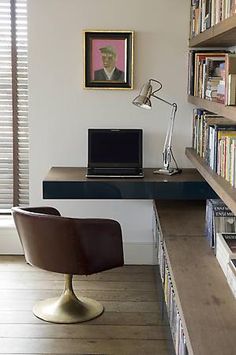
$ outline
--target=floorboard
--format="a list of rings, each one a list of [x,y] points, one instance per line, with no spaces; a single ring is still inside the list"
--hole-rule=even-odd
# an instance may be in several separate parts
[[[0,355],[7,355],[13,354],[30,355],[42,354],[61,355],[68,355],[72,354],[85,355],[171,355],[168,342],[169,330],[166,320],[162,319],[161,304],[162,299],[158,291],[153,266],[131,265],[87,277],[81,276],[74,277],[74,289],[77,294],[94,298],[104,305],[105,311],[100,317],[85,323],[68,325],[47,323],[35,317],[31,311],[34,304],[39,300],[59,295],[63,288],[63,275],[43,271],[26,264],[22,256],[0,256]]]

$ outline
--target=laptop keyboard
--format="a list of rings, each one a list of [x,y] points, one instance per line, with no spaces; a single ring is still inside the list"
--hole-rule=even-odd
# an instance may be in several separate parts
[[[141,175],[142,173],[143,172],[139,169],[129,168],[89,168],[88,170],[88,174],[91,175],[100,175],[109,176],[109,175],[116,176],[120,176],[125,175],[123,176],[130,175]]]
[[[141,169],[129,168],[88,168],[88,174],[86,175],[99,176],[122,176],[143,176],[143,172]]]

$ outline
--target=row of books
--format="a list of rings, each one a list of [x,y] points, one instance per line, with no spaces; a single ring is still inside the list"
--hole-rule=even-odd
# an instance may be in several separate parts
[[[176,355],[188,355],[188,351],[182,323],[180,313],[176,302],[176,298],[175,293],[172,282],[164,246],[164,242],[162,239],[159,244],[159,254],[160,270],[160,274],[163,286],[164,294],[164,298],[166,305],[169,322],[173,341],[174,346]]]
[[[236,53],[227,53],[221,50],[209,51],[200,51],[192,50],[189,52],[188,71],[188,94],[212,101],[222,103],[225,105],[236,105]]]
[[[236,14],[236,0],[192,0],[191,3],[190,26],[190,38],[191,38],[222,21]]]
[[[193,134],[192,145],[195,150],[216,173],[224,178],[234,187],[236,187],[236,123],[228,119],[223,118],[213,113],[200,109],[193,109]]]

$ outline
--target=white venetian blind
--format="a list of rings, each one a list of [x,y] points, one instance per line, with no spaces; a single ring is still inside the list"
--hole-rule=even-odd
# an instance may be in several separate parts
[[[27,0],[0,0],[0,212],[9,210],[14,205],[28,205],[28,153],[29,149],[28,140],[28,98],[27,65]]]

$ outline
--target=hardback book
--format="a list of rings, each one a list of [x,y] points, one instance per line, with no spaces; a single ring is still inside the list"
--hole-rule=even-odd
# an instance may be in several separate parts
[[[205,234],[208,241],[209,245],[214,250],[216,246],[216,233],[232,233],[236,232],[236,217],[229,208],[225,204],[221,199],[207,199],[206,202],[206,209],[205,230]]]
[[[236,233],[217,233],[216,240],[217,240],[216,245],[216,257],[226,277],[227,277],[228,271],[228,263],[229,263],[231,259],[235,259],[236,257]]]
[[[225,80],[224,75],[224,70],[221,69],[224,68],[224,64],[225,56],[221,57],[209,56],[211,57],[206,57],[203,67],[202,92],[201,96],[202,98],[206,98],[206,90],[210,88],[217,91],[220,83]]]
[[[230,16],[232,16],[236,14],[236,0],[231,0],[230,9]]]
[[[216,24],[223,20],[223,13],[222,0],[217,0],[216,2],[216,6],[215,13],[216,11],[215,20],[215,24]]]
[[[227,100],[226,104],[229,105],[235,105],[236,103],[236,74],[229,74],[227,80],[226,94]]]
[[[224,104],[225,102],[225,96],[226,98],[225,91],[226,91],[225,88],[225,80],[220,80],[218,85],[217,85],[216,102]]]

